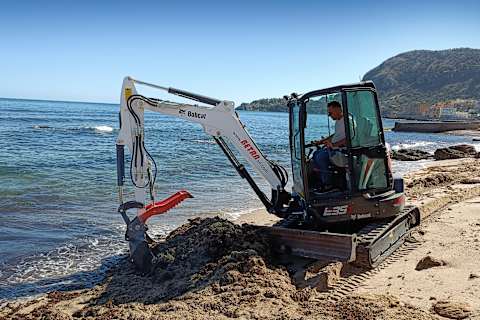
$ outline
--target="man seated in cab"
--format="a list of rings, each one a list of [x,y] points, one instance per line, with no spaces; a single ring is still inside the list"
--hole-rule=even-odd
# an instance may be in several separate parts
[[[314,168],[319,172],[319,176],[323,192],[332,189],[329,167],[330,163],[332,163],[336,166],[341,167],[347,167],[347,160],[345,154],[341,151],[346,145],[346,139],[344,118],[341,104],[336,101],[332,101],[327,104],[328,117],[329,115],[335,122],[335,130],[334,134],[326,138],[311,142],[318,145],[324,145],[325,147],[314,152],[313,157]]]

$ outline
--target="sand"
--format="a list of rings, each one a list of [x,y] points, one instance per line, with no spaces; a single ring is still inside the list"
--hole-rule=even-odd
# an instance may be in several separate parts
[[[336,302],[326,300],[322,292],[313,287],[297,288],[294,272],[284,261],[277,261],[259,230],[248,225],[239,225],[219,218],[195,219],[178,229],[158,248],[162,255],[158,266],[151,276],[139,276],[128,262],[124,261],[114,268],[106,281],[93,289],[74,292],[55,292],[28,302],[11,303],[3,306],[0,316],[9,319],[220,319],[377,319],[379,315],[384,319],[435,319],[429,312],[416,309],[392,297],[373,295],[352,296]]]
[[[436,163],[406,178],[407,194],[411,200],[420,206],[424,220],[414,238],[421,243],[420,247],[398,260],[384,264],[375,272],[370,274],[362,285],[340,299],[330,299],[331,287],[349,275],[343,271],[342,265],[298,259],[280,260],[272,252],[258,229],[242,223],[271,224],[277,219],[263,210],[243,216],[234,223],[220,218],[195,219],[174,231],[157,249],[161,253],[157,269],[149,276],[139,276],[125,259],[113,268],[105,281],[91,289],[65,292],[53,292],[29,301],[14,301],[0,306],[0,319],[261,319],[440,319],[439,314],[453,318],[478,317],[480,273],[478,266],[480,230],[479,220],[480,198],[471,198],[480,193],[480,185],[471,180],[480,176],[480,161],[475,159]],[[442,261],[446,264],[417,271],[415,267],[421,259],[428,256]]]
[[[429,217],[421,226],[415,236],[422,244],[419,248],[404,256],[401,260],[387,266],[367,281],[363,287],[359,289],[358,293],[366,293],[387,294],[397,296],[402,301],[427,310],[431,308],[437,301],[444,301],[460,303],[466,303],[473,309],[479,311],[480,307],[480,196],[454,205]],[[444,262],[439,265],[421,270],[416,270],[419,262],[428,255],[438,262]],[[476,316],[480,318],[480,313]]]

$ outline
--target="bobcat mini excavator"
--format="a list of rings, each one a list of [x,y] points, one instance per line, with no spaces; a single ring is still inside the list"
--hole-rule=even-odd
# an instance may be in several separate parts
[[[291,192],[285,189],[288,179],[286,170],[266,157],[256,145],[240,120],[232,102],[220,100],[174,88],[160,86],[126,77],[123,82],[120,106],[120,130],[116,144],[117,156],[117,177],[120,205],[118,210],[127,225],[126,239],[129,243],[130,259],[139,271],[146,274],[151,271],[156,259],[152,246],[153,241],[147,233],[146,221],[152,216],[164,213],[192,195],[186,191],[182,190],[163,200],[157,200],[155,194],[156,163],[144,145],[145,136],[144,111],[148,110],[198,123],[215,141],[241,177],[247,181],[268,211],[282,219],[275,225],[264,229],[272,244],[279,252],[317,259],[326,259],[353,263],[370,268],[375,267],[403,243],[413,227],[419,224],[420,215],[417,208],[406,206],[402,179],[393,179],[388,147],[385,141],[375,85],[369,81],[317,90],[300,95],[285,96],[289,111],[289,134],[293,184]],[[312,155],[319,146],[312,142],[325,130],[325,116],[327,105],[331,100],[341,103],[346,137],[346,147],[342,149],[345,165],[341,167],[330,165],[329,169],[334,185],[333,189],[318,188],[318,173],[313,165]],[[178,103],[144,96],[138,93],[136,87],[140,85],[160,90],[194,101],[201,104]],[[232,146],[265,181],[271,186],[271,197],[265,195],[232,150]],[[128,175],[134,187],[134,200],[124,201],[125,163],[124,145],[128,148],[130,159]],[[127,212],[132,209],[137,212],[132,220]]]

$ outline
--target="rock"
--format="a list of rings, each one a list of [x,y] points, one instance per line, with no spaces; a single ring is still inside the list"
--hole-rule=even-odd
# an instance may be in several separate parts
[[[465,144],[461,144],[459,145],[455,145],[450,147],[451,149],[456,150],[462,152],[471,156],[475,156],[477,153],[475,147],[472,145]]]
[[[392,151],[392,159],[402,161],[414,161],[431,158],[433,156],[429,153],[418,149],[401,149],[396,151]]]
[[[469,275],[469,280],[476,279],[476,278],[480,278],[480,276],[478,274],[472,273]]]
[[[476,178],[470,178],[462,179],[460,182],[460,183],[465,184],[480,184],[480,178],[478,177],[474,177]]]
[[[297,281],[297,286],[300,284],[301,287],[306,287],[315,288],[317,291],[322,292],[330,290],[338,281],[341,277],[341,272],[343,267],[343,263],[339,262],[334,262],[326,265],[322,263],[314,264],[308,267],[306,271],[303,275],[304,279],[301,281]]]
[[[457,145],[445,148],[441,148],[437,149],[434,153],[434,158],[437,160],[456,159],[470,157],[476,157],[477,153],[474,146],[465,144],[459,144],[461,145]]]
[[[341,277],[341,272],[343,265],[341,262],[335,262],[330,264],[322,270],[319,275],[319,285],[317,286],[317,290],[321,290],[319,291],[331,289],[338,281]]]
[[[462,152],[448,148],[439,148],[441,149],[437,149],[434,153],[434,156],[435,160],[439,160],[456,159],[465,158],[466,154]]]
[[[446,262],[442,260],[436,259],[430,256],[426,256],[420,260],[415,268],[415,270],[420,271],[426,269],[428,269],[434,267],[442,266],[446,265]]]
[[[451,319],[463,319],[468,318],[472,314],[472,310],[471,306],[466,303],[455,302],[447,301],[437,301],[433,306],[434,312],[443,317]]]

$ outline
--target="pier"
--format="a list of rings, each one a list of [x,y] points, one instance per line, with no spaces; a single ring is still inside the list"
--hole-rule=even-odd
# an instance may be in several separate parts
[[[395,127],[391,130],[399,132],[421,132],[436,133],[449,131],[460,130],[480,130],[480,121],[401,121],[399,122],[395,122]]]

